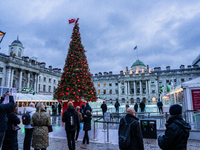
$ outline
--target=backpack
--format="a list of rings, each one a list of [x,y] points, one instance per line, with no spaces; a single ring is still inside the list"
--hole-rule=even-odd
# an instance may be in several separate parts
[[[30,116],[30,114],[29,113],[31,112],[27,112],[23,114],[22,117],[22,121],[24,125],[29,125],[30,123],[30,119],[31,121]]]
[[[71,112],[70,114],[70,121],[69,119],[70,128],[74,128],[75,126],[75,118],[73,117],[75,117]]]
[[[117,108],[119,106],[118,103],[115,103],[115,108]]]
[[[122,129],[121,127],[120,136],[119,134],[119,139],[118,144],[119,142],[119,148],[122,149],[127,149],[129,146],[131,142],[130,135],[130,130],[131,124],[135,121],[132,121],[129,125],[127,122],[124,116],[123,118],[125,122],[124,126],[123,127]]]

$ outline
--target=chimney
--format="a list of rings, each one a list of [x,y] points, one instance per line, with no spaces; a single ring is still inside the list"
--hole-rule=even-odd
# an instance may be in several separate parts
[[[46,63],[44,62],[40,62],[40,67],[44,67],[45,69]],[[29,58],[29,60],[30,60],[30,59]]]
[[[192,66],[190,65],[188,65],[188,68],[192,68]]]
[[[147,69],[149,69],[149,65],[147,65]]]
[[[112,71],[109,71],[109,75],[112,75]]]
[[[104,75],[107,75],[107,72],[104,72]]]
[[[101,74],[103,73],[99,72],[99,76],[103,75]]]
[[[126,72],[128,72],[128,67],[126,67]]]
[[[61,69],[59,67],[58,72],[61,73]]]
[[[96,74],[95,72],[95,76],[98,76],[97,72]]]
[[[170,70],[170,66],[168,66],[167,65],[166,70]]]
[[[181,64],[180,69],[184,69],[185,67],[186,66],[182,65]]]
[[[123,71],[120,71],[120,75],[123,75]]]
[[[49,66],[49,69],[52,69],[52,66]]]

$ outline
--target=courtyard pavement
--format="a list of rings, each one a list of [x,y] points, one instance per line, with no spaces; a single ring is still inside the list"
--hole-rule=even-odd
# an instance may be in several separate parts
[[[112,126],[112,127],[109,132],[110,132],[109,138],[111,142],[112,143],[106,143],[107,139],[107,132],[104,132],[102,124],[97,124],[95,129],[96,133],[95,139],[96,137],[97,141],[92,140],[93,138],[93,129],[89,132],[90,142],[90,144],[82,144],[82,141],[84,132],[80,130],[80,134],[78,140],[76,144],[76,149],[79,150],[84,150],[82,149],[91,150],[119,150],[119,148],[117,142],[118,138],[117,131],[118,126]],[[64,128],[64,124],[61,121],[61,120],[60,116],[51,116],[53,128],[54,131],[49,134],[49,146],[46,150],[68,150],[66,135]],[[144,139],[144,144],[145,150],[160,150],[158,143],[156,139]],[[200,150],[200,140],[188,140],[187,150]],[[24,125],[20,124],[21,128],[22,129],[18,131],[18,138],[19,150],[23,150],[24,130],[23,126]],[[30,149],[33,150],[33,148]]]

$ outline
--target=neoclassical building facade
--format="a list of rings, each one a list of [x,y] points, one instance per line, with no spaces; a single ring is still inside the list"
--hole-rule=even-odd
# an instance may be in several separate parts
[[[38,63],[37,58],[34,57],[30,58],[26,56],[23,56],[25,48],[23,46],[21,42],[17,39],[18,40],[14,40],[9,46],[8,55],[1,53],[0,54],[0,86],[5,87],[11,87],[16,88],[18,92],[22,92],[22,88],[26,88],[34,90],[35,93],[48,94],[53,94],[53,93],[56,88],[61,77],[61,69],[56,68],[52,68],[52,65],[47,68],[45,67],[46,63],[44,62],[39,62]]]
[[[109,103],[115,103],[117,99],[121,103],[129,103],[129,104],[143,101],[148,104],[154,103],[162,97],[159,96],[169,93],[171,89],[179,86],[184,82],[195,78],[200,76],[200,67],[197,65],[189,65],[186,67],[182,64],[179,69],[170,69],[170,66],[167,66],[165,70],[161,70],[161,67],[156,67],[152,70],[141,61],[137,59],[133,64],[129,70],[126,66],[126,71],[122,71],[118,74],[114,74],[110,71],[109,73],[105,72],[103,74],[100,72],[92,76],[92,79],[98,95],[101,99],[105,99]],[[160,92],[162,88],[162,94]]]

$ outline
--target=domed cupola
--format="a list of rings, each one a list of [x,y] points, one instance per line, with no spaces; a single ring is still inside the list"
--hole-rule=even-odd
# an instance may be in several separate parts
[[[16,41],[15,39],[11,44],[10,46],[9,44],[9,55],[15,56],[21,58],[22,57],[24,52],[24,48],[21,42],[21,40],[20,42],[18,36]]]
[[[144,64],[144,63],[138,59],[138,60],[135,61],[131,67],[131,68],[138,67],[142,67],[142,68],[147,66],[145,65]]]

